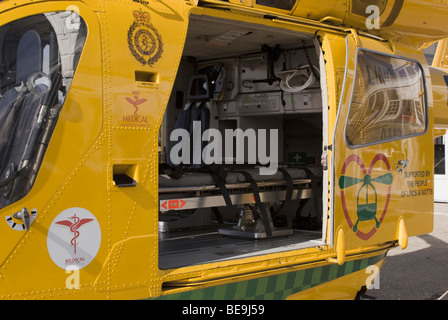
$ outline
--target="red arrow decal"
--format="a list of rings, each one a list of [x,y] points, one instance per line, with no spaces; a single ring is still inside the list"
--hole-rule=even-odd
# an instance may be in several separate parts
[[[179,207],[179,200],[177,199],[175,200],[169,200],[168,205],[169,209],[178,209]]]

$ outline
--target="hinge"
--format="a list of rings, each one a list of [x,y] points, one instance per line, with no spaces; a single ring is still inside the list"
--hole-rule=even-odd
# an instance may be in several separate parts
[[[328,146],[324,146],[323,151],[321,157],[321,163],[323,170],[327,170],[328,168],[328,149],[332,150],[331,149],[331,146],[327,147]]]
[[[352,28],[344,30],[347,31],[349,31],[351,35],[354,40],[356,45],[359,47],[360,45],[360,40],[358,34],[356,30]]]

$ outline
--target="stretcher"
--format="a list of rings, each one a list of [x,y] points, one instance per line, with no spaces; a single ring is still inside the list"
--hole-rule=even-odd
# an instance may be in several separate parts
[[[313,193],[317,196],[317,187],[319,178],[318,171],[307,168],[280,168],[275,175],[260,175],[258,169],[214,171],[213,170],[187,171],[176,177],[169,174],[159,174],[159,232],[171,232],[179,229],[199,227],[211,224],[213,214],[221,225],[226,224],[218,208],[227,210],[228,216],[239,217],[236,225],[221,228],[217,231],[222,235],[257,239],[280,236],[287,236],[293,233],[292,222],[295,211],[292,206],[293,200],[308,199],[313,198]],[[273,207],[286,209],[287,227],[274,227],[272,220]]]

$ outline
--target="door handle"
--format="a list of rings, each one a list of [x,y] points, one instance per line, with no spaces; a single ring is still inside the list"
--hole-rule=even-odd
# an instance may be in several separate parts
[[[22,220],[26,230],[29,230],[31,222],[31,217],[29,213],[27,208],[23,207],[21,211],[14,213],[13,216],[14,218]]]
[[[398,162],[398,166],[397,164],[396,168],[399,173],[403,172],[403,169],[409,164],[409,160],[407,159],[405,160],[399,160]]]

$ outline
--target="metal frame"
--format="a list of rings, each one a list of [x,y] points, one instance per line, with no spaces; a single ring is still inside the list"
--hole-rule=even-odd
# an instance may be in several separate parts
[[[159,232],[169,232],[175,229],[203,226],[211,223],[211,212],[208,208],[227,206],[223,195],[214,193],[215,190],[219,192],[219,188],[213,185],[205,185],[203,186],[173,187],[165,188],[160,188],[159,211],[161,214],[159,220]],[[293,234],[293,230],[289,228],[274,228],[271,219],[270,213],[268,213],[272,236],[269,236],[259,218],[256,219],[257,223],[250,228],[246,228],[242,225],[245,220],[245,211],[241,210],[239,222],[237,226],[230,229],[219,229],[218,232],[221,235],[252,239],[260,239],[270,237],[289,236]],[[261,202],[266,203],[274,203],[280,201],[285,201],[287,193],[286,186],[286,181],[277,181],[257,182],[258,187],[261,188],[259,195]],[[256,204],[250,183],[226,184],[232,204],[233,205],[243,205]],[[312,197],[312,190],[309,186],[311,179],[297,179],[292,181],[295,188],[292,191],[291,200],[302,199],[307,199]],[[179,214],[185,210],[190,210],[195,209],[195,213],[183,217]],[[271,190],[276,188],[281,190]]]
[[[207,191],[219,191],[219,188],[213,185],[206,186],[177,187],[159,188],[159,210],[161,213],[172,210],[180,210],[206,208],[218,207],[226,205],[223,195],[218,194],[202,195],[199,193]],[[227,184],[226,187],[229,191],[229,195],[233,205],[250,204],[254,204],[253,193],[250,188],[250,183],[240,183],[238,184]],[[269,182],[261,182],[257,183],[259,188],[268,187],[285,187],[285,190],[276,190],[272,191],[264,190],[260,190],[260,198],[262,202],[267,202],[284,201],[286,196],[286,181],[271,181]],[[311,188],[307,187],[305,188],[295,188],[292,193],[292,200],[297,199],[304,199],[311,198],[312,194]],[[293,181],[293,185],[306,185],[311,183],[311,179],[298,179]],[[192,196],[170,194],[173,193],[181,193],[184,192],[195,192],[200,194]],[[248,189],[242,192],[241,189]],[[169,205],[171,200],[171,208]]]

